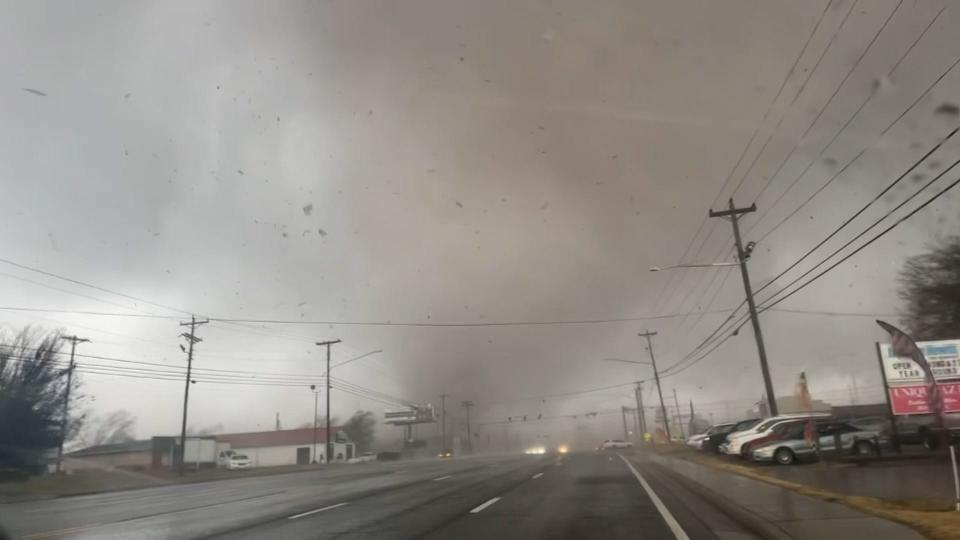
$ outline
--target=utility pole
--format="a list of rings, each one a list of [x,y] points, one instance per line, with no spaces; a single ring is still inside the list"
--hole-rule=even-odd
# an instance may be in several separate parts
[[[683,429],[683,425],[681,413],[679,406],[676,389],[674,387],[673,392],[677,414],[677,418],[678,424],[680,428],[681,434],[681,438],[685,440],[686,436]]]
[[[462,401],[462,405],[466,410],[466,422],[467,434],[468,450],[471,454],[473,452],[472,439],[472,434],[470,424],[470,409],[475,403],[469,400]]]
[[[691,436],[694,435],[694,408],[692,398],[689,402],[690,410],[690,419],[689,423],[688,432]]]
[[[739,227],[739,215],[757,211],[755,203],[747,208],[736,208],[732,198],[729,198],[729,210],[716,211],[710,210],[709,217],[729,217],[732,223],[737,254],[751,320],[757,346],[770,414],[774,416],[778,415],[777,406],[768,365],[766,353],[757,311],[750,282],[747,266],[747,261],[753,249],[754,243],[750,242],[745,249],[742,243]]]
[[[665,406],[660,383],[659,373],[656,364],[652,344],[651,337],[657,335],[657,332],[646,331],[638,334],[638,336],[645,337],[647,341],[652,365],[658,392],[665,429],[667,435],[668,441],[672,440],[669,424],[669,417]]]
[[[626,415],[627,407],[623,406],[621,408],[623,426],[624,434],[624,441],[629,441],[629,431],[627,425]]]
[[[61,434],[58,449],[56,472],[60,473],[62,469],[62,464],[63,448],[67,433],[69,409],[69,402],[72,383],[72,377],[75,366],[75,350],[78,343],[90,342],[90,339],[80,338],[75,335],[73,336],[61,336],[61,339],[67,340],[71,342],[71,347],[70,362],[67,371],[67,383],[64,396],[63,410],[63,414],[61,422]]]
[[[313,427],[313,464],[317,464],[317,444],[318,402],[318,398],[320,391],[316,389],[316,385],[311,384],[310,388],[314,396],[314,404]]]
[[[326,346],[326,385],[327,389],[326,400],[326,425],[325,448],[325,463],[329,464],[333,454],[333,445],[331,441],[330,405],[331,395],[331,376],[330,372],[331,350],[331,345],[342,342],[338,338],[337,340],[325,341],[316,343],[317,346]]]
[[[441,453],[445,454],[447,450],[446,437],[446,417],[445,400],[448,395],[444,393],[440,395],[441,399]]]
[[[183,476],[184,472],[186,429],[188,413],[188,406],[189,390],[191,382],[192,364],[192,360],[195,343],[203,341],[195,336],[196,327],[200,325],[207,324],[210,320],[202,321],[197,321],[195,316],[192,316],[190,322],[181,322],[180,326],[189,326],[191,331],[180,334],[188,341],[188,349],[186,350],[188,357],[188,369],[186,374],[184,400],[180,442],[180,451],[178,467],[178,475]],[[185,348],[181,345],[182,350]]]
[[[647,426],[645,418],[645,414],[642,401],[642,384],[638,381],[635,388],[635,396],[639,418],[640,425],[639,427],[641,442],[643,439],[644,435],[647,431]]]

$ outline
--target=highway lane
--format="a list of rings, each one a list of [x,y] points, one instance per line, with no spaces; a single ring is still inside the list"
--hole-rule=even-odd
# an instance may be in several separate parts
[[[42,538],[271,538],[564,538],[637,538],[665,539],[748,538],[738,527],[657,471],[641,462],[631,466],[616,454],[581,454],[564,456],[493,456],[462,459],[367,464],[291,474],[172,486],[47,501],[0,506],[0,520],[13,532],[31,540]]]
[[[517,461],[530,462],[529,456],[489,456],[450,460],[431,460],[357,464],[313,471],[189,484],[179,484],[125,491],[30,502],[0,505],[0,524],[15,537],[32,538],[86,537],[93,538],[195,538],[246,524],[255,524],[328,499],[338,499],[430,480],[435,477]]]

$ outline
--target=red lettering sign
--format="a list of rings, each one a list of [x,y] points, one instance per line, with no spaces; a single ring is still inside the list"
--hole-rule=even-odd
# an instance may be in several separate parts
[[[919,385],[890,387],[889,390],[893,414],[898,415],[931,413],[927,400],[927,390],[925,386]],[[960,412],[960,383],[946,383],[938,385],[944,397],[944,412]]]

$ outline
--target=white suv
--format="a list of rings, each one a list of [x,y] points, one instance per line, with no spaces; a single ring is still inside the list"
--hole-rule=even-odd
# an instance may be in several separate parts
[[[769,418],[750,429],[730,434],[726,442],[720,446],[720,451],[725,454],[743,456],[742,451],[745,443],[764,437],[769,434],[771,430],[783,423],[810,418],[826,418],[831,415],[828,413],[803,413],[787,414]]]

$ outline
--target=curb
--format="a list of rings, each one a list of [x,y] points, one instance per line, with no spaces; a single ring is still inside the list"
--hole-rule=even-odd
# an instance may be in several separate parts
[[[659,470],[684,487],[699,496],[712,506],[752,533],[764,540],[789,540],[793,538],[782,529],[755,513],[733,502],[728,498],[706,487],[667,467],[655,462],[650,462]]]

